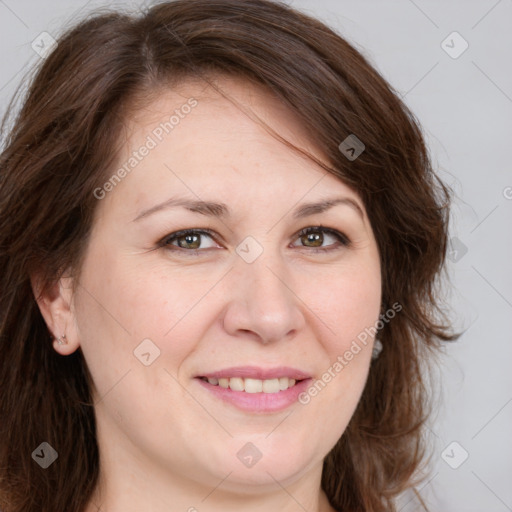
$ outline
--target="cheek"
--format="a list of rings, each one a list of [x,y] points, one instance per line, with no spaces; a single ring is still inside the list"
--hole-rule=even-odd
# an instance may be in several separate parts
[[[127,345],[146,338],[164,339],[171,336],[174,329],[193,311],[195,306],[206,293],[211,284],[205,280],[199,280],[183,271],[171,270],[162,262],[151,266],[144,261],[140,264],[134,264],[132,255],[116,254],[110,257],[107,251],[98,250],[95,254],[90,254],[90,260],[83,275],[82,292],[77,309],[84,332],[92,329],[97,332],[101,329],[111,335],[112,349],[126,349]]]
[[[309,303],[318,305],[315,312],[319,319],[316,323],[320,333],[317,338],[322,343],[326,358],[315,381],[299,398],[299,402],[304,405],[307,417],[326,417],[326,423],[317,426],[319,436],[332,446],[344,431],[357,406],[365,385],[370,367],[374,327],[379,318],[381,299],[380,275],[378,267],[368,267],[358,269],[353,268],[351,272],[340,272],[326,283],[325,291],[309,294]]]
[[[149,429],[165,424],[172,424],[175,417],[186,416],[187,407],[196,407],[166,370],[174,375],[182,363],[195,347],[195,340],[199,339],[201,326],[198,315],[205,314],[197,307],[202,296],[206,294],[211,284],[191,279],[179,272],[163,272],[165,265],[142,268],[132,264],[120,254],[110,258],[106,253],[90,254],[90,262],[101,261],[101,265],[86,263],[75,304],[81,347],[94,384],[93,391],[103,419],[110,418],[107,423],[115,423],[139,443],[144,444],[142,422]],[[145,366],[143,354],[149,352],[149,364]],[[139,413],[133,415],[134,406]]]
[[[336,356],[348,349],[352,340],[369,328],[374,326],[379,316],[381,304],[381,279],[379,266],[373,259],[370,264],[347,267],[340,271],[323,277],[323,286],[318,286],[315,292],[309,292],[309,302],[315,304],[315,312],[325,325],[325,342],[329,345],[328,350],[331,356]]]
[[[366,258],[354,259],[354,263],[339,268],[328,276],[322,276],[314,292],[310,291],[305,301],[316,306],[314,310],[318,319],[317,325],[321,332],[318,337],[322,344],[327,357],[315,386],[310,388],[303,397],[303,404],[312,403],[312,408],[318,408],[316,413],[321,414],[323,410],[337,403],[339,408],[329,428],[331,432],[343,432],[358,402],[366,381],[370,366],[374,329],[379,318],[381,302],[381,282],[380,267],[377,252],[375,251]]]
[[[192,267],[179,269],[159,260],[154,265],[144,261],[134,263],[133,255],[111,254],[98,243],[95,252],[91,251],[85,263],[75,307],[82,350],[93,380],[95,394],[100,398],[107,392],[111,401],[127,387],[132,398],[126,402],[131,403],[140,390],[152,389],[164,394],[174,389],[172,401],[178,402],[179,390],[165,370],[179,376],[183,363],[196,349],[218,303],[209,292],[215,282],[219,281],[222,275],[201,275]],[[146,367],[140,357],[149,351],[151,364]],[[146,396],[140,396],[139,405],[144,408],[148,401]],[[108,391],[115,388],[114,394]]]

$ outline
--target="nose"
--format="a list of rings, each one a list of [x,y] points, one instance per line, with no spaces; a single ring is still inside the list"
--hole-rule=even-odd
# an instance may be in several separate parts
[[[301,309],[302,302],[294,290],[294,285],[291,272],[277,255],[270,255],[266,250],[255,262],[249,263],[238,257],[233,271],[229,273],[229,282],[226,283],[229,290],[229,300],[224,312],[223,323],[225,329],[231,336],[251,338],[260,342],[266,344],[292,337],[302,329],[305,324],[305,319]]]

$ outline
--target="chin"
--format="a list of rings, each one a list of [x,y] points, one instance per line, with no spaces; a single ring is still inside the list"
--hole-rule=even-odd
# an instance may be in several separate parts
[[[303,443],[294,442],[284,446],[279,447],[280,443],[277,436],[274,443],[263,437],[259,440],[250,441],[230,440],[232,447],[227,447],[219,453],[218,463],[213,467],[210,460],[207,464],[218,480],[227,479],[221,486],[227,490],[239,491],[246,489],[249,494],[252,486],[260,492],[267,486],[271,489],[275,489],[276,481],[283,485],[290,484],[323,460],[321,446],[314,452],[313,447]],[[226,453],[232,455],[226,457]]]

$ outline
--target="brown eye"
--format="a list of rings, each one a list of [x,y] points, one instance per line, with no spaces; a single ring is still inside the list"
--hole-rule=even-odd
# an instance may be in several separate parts
[[[303,229],[297,236],[299,237],[303,247],[309,247],[323,252],[340,248],[340,246],[350,246],[350,240],[343,234],[333,229],[317,226],[319,227],[311,227]],[[328,242],[330,239],[334,239],[335,243],[330,243],[326,246],[323,246],[324,242]]]
[[[304,244],[309,246],[316,247],[322,246],[324,237],[322,233],[308,233],[301,236],[301,240]]]
[[[180,252],[195,254],[201,252],[200,249],[208,249],[216,247],[216,246],[213,240],[213,236],[209,231],[203,230],[184,230],[173,233],[160,242],[160,245],[172,251],[178,251],[183,250]],[[205,245],[208,239],[211,240],[210,245]]]
[[[176,239],[179,247],[187,249],[198,249],[200,245],[201,239],[200,240],[201,235],[193,234],[187,234],[189,235],[184,235]]]

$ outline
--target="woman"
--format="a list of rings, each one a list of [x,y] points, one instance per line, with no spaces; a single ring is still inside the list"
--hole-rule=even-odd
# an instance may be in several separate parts
[[[393,511],[396,495],[415,485],[423,458],[422,427],[428,412],[424,382],[425,363],[441,342],[457,338],[449,330],[435,289],[446,252],[449,192],[433,172],[417,121],[381,77],[353,47],[323,24],[280,3],[263,0],[180,0],[155,6],[137,18],[117,13],[98,15],[77,25],[62,37],[37,74],[6,141],[0,160],[1,261],[1,389],[0,507],[4,512],[33,511],[238,510]]]

